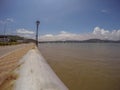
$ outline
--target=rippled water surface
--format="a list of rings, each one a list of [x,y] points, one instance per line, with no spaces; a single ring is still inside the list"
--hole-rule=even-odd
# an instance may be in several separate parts
[[[110,43],[69,43],[48,43],[44,44],[41,44],[40,43],[39,48],[42,54],[52,68],[60,78],[70,90],[120,90],[120,44]]]

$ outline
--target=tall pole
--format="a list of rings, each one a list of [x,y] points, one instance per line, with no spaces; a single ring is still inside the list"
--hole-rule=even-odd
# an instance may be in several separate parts
[[[36,45],[38,48],[38,30],[40,22],[41,21],[36,21],[37,28],[36,29]]]
[[[5,23],[4,28],[4,44],[6,41],[6,37],[5,34],[6,36],[6,31],[7,23]]]

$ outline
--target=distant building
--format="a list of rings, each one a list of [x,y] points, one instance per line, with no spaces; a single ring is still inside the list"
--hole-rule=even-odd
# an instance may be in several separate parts
[[[33,43],[37,42],[33,39],[29,39],[25,38],[15,35],[7,35],[3,36],[5,35],[0,35],[0,42],[12,42],[25,43],[33,42]]]
[[[7,37],[9,36],[0,35],[0,42],[9,42],[11,40]]]

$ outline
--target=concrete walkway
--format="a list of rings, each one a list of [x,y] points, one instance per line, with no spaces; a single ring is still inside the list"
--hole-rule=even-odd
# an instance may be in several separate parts
[[[41,55],[40,52],[35,49],[30,50],[26,55],[25,55],[21,61],[21,63],[24,63],[21,66],[19,71],[18,72],[19,76],[14,86],[14,90],[68,90],[68,89],[61,81],[53,71]]]

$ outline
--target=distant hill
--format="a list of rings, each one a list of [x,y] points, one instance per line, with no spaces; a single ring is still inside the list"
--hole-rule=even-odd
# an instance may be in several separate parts
[[[81,42],[86,42],[89,43],[87,42],[94,43],[120,43],[120,39],[119,41],[107,40],[95,39],[88,39],[90,40],[85,40]]]
[[[59,41],[41,41],[38,43],[120,43],[120,40],[116,41],[111,40],[107,40],[95,39],[91,39],[87,40],[81,40],[83,41],[77,40],[73,40]]]

